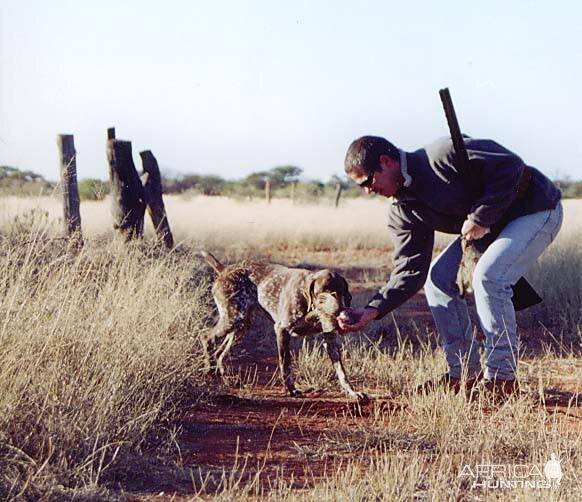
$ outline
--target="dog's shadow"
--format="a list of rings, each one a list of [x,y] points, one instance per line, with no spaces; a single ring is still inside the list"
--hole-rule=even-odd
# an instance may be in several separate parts
[[[543,394],[538,395],[539,402],[546,408],[560,407],[569,408],[582,408],[582,394],[580,393],[572,392],[554,388],[548,388],[544,390]]]

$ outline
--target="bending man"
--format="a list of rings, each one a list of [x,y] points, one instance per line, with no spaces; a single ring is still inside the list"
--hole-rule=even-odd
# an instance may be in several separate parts
[[[389,210],[389,226],[394,246],[393,261],[394,267],[387,284],[372,297],[364,309],[353,309],[351,324],[338,320],[343,332],[361,330],[374,320],[379,319],[405,302],[423,287],[446,355],[449,371],[442,379],[443,384],[458,390],[463,370],[469,384],[484,375],[488,389],[507,395],[517,390],[516,373],[518,346],[515,312],[512,302],[512,287],[556,237],[562,222],[561,193],[549,179],[536,169],[525,165],[521,158],[492,140],[464,138],[469,160],[469,173],[463,174],[455,165],[451,138],[442,138],[414,152],[404,152],[382,137],[365,136],[352,142],[347,152],[345,166],[346,174],[365,191],[392,198]],[[455,282],[462,254],[461,239],[480,240],[492,231],[495,238],[478,261],[472,281],[478,317],[485,336],[486,367],[482,374],[478,344],[475,339],[466,303]],[[460,235],[431,263],[435,231]]]

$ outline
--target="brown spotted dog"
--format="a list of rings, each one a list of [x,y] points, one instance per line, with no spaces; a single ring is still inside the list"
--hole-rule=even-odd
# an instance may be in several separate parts
[[[219,316],[217,324],[202,338],[207,369],[224,375],[224,359],[234,343],[242,339],[248,331],[252,312],[258,309],[264,311],[274,323],[277,343],[280,372],[288,393],[292,396],[302,395],[295,387],[291,371],[290,337],[324,334],[324,344],[335,369],[341,387],[350,397],[364,402],[368,400],[365,394],[354,391],[346,376],[341,359],[341,348],[338,338],[337,316],[341,314],[348,315],[345,311],[351,304],[351,297],[346,280],[340,275],[329,270],[312,271],[268,263],[244,262],[224,267],[211,253],[200,253],[218,275],[212,289]]]

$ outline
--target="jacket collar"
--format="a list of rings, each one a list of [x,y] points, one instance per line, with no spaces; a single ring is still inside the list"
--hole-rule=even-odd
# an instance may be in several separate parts
[[[408,166],[407,153],[402,150],[399,150],[400,160],[400,166],[402,175],[404,179],[403,186],[404,188],[408,188],[412,183],[412,178],[408,171]]]

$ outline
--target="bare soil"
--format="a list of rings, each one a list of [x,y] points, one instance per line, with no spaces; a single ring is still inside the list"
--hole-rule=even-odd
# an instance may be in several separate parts
[[[347,461],[356,459],[366,466],[366,459],[359,458],[359,452],[339,447],[340,455],[331,455],[328,448],[321,448],[322,441],[349,433],[355,426],[367,427],[378,413],[388,413],[392,423],[397,422],[401,431],[407,431],[410,427],[407,423],[405,405],[398,396],[390,396],[375,388],[372,403],[362,407],[346,399],[340,392],[308,393],[300,398],[286,397],[278,377],[273,335],[269,341],[249,335],[235,351],[229,364],[238,375],[251,375],[252,385],[247,385],[233,380],[210,399],[193,404],[185,410],[180,424],[181,432],[177,442],[179,446],[179,462],[185,470],[193,469],[192,479],[158,479],[142,483],[136,498],[145,499],[186,498],[206,482],[204,491],[210,495],[219,485],[219,479],[223,472],[244,471],[243,479],[247,481],[259,470],[262,482],[278,477],[292,483],[299,489],[312,486],[328,474],[346,465]],[[562,412],[571,426],[580,429],[582,422],[582,395],[574,393],[579,384],[564,377],[557,377],[553,391],[548,391],[539,406],[545,406],[549,413]],[[396,314],[400,323],[412,322],[416,325],[433,322],[423,294],[419,294],[398,310]],[[361,289],[355,292],[356,304],[363,304],[371,291]],[[532,341],[539,335],[533,331],[521,334]],[[258,330],[264,338],[265,326]]]

